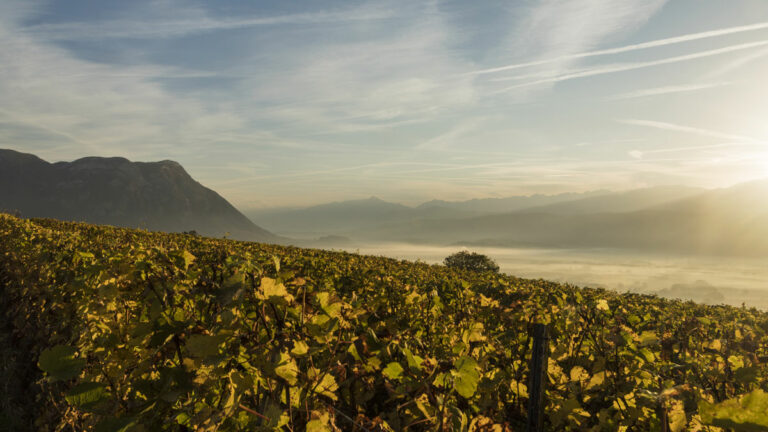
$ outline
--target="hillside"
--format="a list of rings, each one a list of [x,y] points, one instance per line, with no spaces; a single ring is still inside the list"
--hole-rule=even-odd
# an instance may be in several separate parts
[[[637,295],[625,295],[491,273],[482,274],[377,257],[42,220],[24,220],[0,214],[0,343],[1,423],[19,430],[176,431],[203,430],[232,431],[290,429],[298,431],[409,430],[517,431],[525,427],[532,323],[546,323],[551,333],[544,413],[546,430],[724,430],[710,425],[747,430],[767,430],[763,411],[754,411],[768,402],[759,385],[768,379],[768,314],[753,309],[700,305]]]
[[[233,238],[258,241],[274,241],[276,237],[254,224],[217,193],[196,182],[178,163],[172,161],[150,162],[132,162],[123,158],[109,158],[89,157],[70,162],[49,163],[33,155],[0,149],[0,210],[18,210],[26,217],[44,217],[170,232],[193,231],[206,235],[221,236],[227,233]]]

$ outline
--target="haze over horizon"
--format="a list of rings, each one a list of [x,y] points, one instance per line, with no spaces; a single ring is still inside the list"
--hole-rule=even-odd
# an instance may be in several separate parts
[[[621,190],[672,184],[712,188],[768,177],[768,88],[761,81],[768,71],[768,9],[761,0],[725,2],[689,0],[550,1],[472,4],[456,1],[375,3],[245,4],[233,1],[209,3],[168,0],[127,2],[79,1],[66,2],[9,0],[0,5],[0,98],[0,146],[36,154],[49,161],[69,161],[86,156],[120,156],[139,161],[177,160],[197,179],[242,208],[296,206],[376,196],[388,201],[414,204],[434,199],[452,200],[608,189]]]

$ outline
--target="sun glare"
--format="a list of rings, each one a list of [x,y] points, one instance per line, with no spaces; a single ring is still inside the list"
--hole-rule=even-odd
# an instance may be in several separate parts
[[[759,164],[760,168],[760,174],[765,177],[768,178],[768,153],[765,153],[760,156],[760,160]]]

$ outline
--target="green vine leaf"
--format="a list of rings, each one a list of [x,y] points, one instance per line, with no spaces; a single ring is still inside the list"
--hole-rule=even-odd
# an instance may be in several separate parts
[[[293,358],[287,353],[280,353],[279,358],[274,370],[276,374],[280,377],[284,379],[291,385],[296,385],[299,372],[298,366]]]
[[[727,400],[718,404],[713,404],[703,401],[699,404],[699,412],[704,424],[720,427],[729,428],[737,432],[759,432],[768,431],[768,394],[759,389],[737,398]]]
[[[382,370],[382,374],[391,380],[395,381],[399,381],[402,377],[404,370],[400,364],[396,362],[391,362]]]
[[[465,398],[470,398],[475,394],[480,376],[478,365],[476,361],[473,358],[464,356],[458,359],[454,364],[455,370],[451,372],[455,376],[454,383],[454,388],[459,394]]]
[[[68,392],[65,398],[67,402],[82,409],[87,410],[91,409],[100,402],[108,398],[108,394],[105,387],[101,383],[93,382],[82,382],[77,385]]]
[[[224,337],[219,335],[209,335],[195,334],[190,336],[186,343],[186,348],[188,351],[190,356],[200,358],[212,357],[218,355],[219,351],[219,345],[224,341]]]
[[[334,400],[338,399],[336,392],[338,389],[338,385],[334,377],[327,373],[322,376],[321,381],[317,385],[316,392],[330,398]]]
[[[270,278],[262,278],[260,288],[261,292],[257,293],[257,297],[280,305],[286,305],[292,302],[294,298],[291,294],[289,294],[285,286],[274,279]]]
[[[58,345],[43,351],[40,356],[38,364],[41,370],[47,373],[50,381],[61,381],[71,379],[79,375],[86,363],[85,359],[79,358],[75,358],[76,348],[69,346]]]

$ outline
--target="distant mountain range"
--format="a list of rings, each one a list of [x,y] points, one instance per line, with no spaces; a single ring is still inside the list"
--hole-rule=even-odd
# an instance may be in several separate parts
[[[516,211],[549,204],[561,203],[588,197],[601,196],[610,193],[604,190],[579,194],[572,193],[553,195],[516,196],[501,198],[474,199],[465,201],[453,201],[433,200],[414,207],[388,202],[375,197],[365,199],[336,202],[303,208],[281,208],[245,211],[248,216],[259,221],[271,230],[289,236],[299,237],[306,236],[347,235],[354,233],[360,238],[360,231],[367,231],[391,224],[411,224],[421,220],[465,218]]]
[[[600,193],[571,200],[560,201],[546,205],[534,206],[519,210],[536,213],[575,214],[612,213],[636,211],[688,197],[704,192],[704,189],[679,186],[661,186],[614,193]]]
[[[383,225],[395,223],[407,223],[425,219],[451,219],[518,211],[534,207],[555,204],[579,199],[607,195],[608,191],[597,191],[579,194],[573,193],[551,195],[514,196],[505,198],[474,199],[465,201],[453,201],[433,200],[414,207],[388,202],[375,197],[365,199],[336,202],[303,208],[281,208],[245,211],[248,216],[259,221],[273,231],[295,236],[310,235],[335,235],[341,233],[347,234],[355,230],[371,229]]]
[[[543,213],[570,214],[593,213],[598,211],[615,212],[636,210],[690,196],[705,191],[701,189],[671,186],[643,189],[619,193],[602,190],[582,193],[570,193],[551,195],[514,196],[503,198],[492,198],[457,201],[432,200],[414,207],[385,201],[375,197],[365,199],[336,202],[303,208],[251,210],[245,213],[273,231],[292,236],[310,235],[353,235],[357,237],[368,237],[381,229],[385,232],[438,221],[454,220],[514,213]]]
[[[203,235],[219,237],[226,234],[236,239],[334,248],[383,242],[403,242],[440,245],[474,245],[510,247],[609,248],[694,254],[767,255],[768,248],[768,179],[721,189],[711,190],[674,186],[658,187],[619,192],[597,191],[575,194],[517,196],[463,201],[431,201],[412,207],[375,198],[338,202],[298,209],[252,210],[247,214],[267,229],[259,227],[218,194],[197,182],[176,162],[132,162],[126,159],[89,157],[70,162],[49,163],[33,155],[0,148],[0,210],[18,210],[26,217],[43,217],[171,232],[195,231]]]
[[[344,234],[373,229],[385,224],[400,223],[406,223],[424,219],[437,218],[449,218],[470,217],[484,214],[483,212],[447,207],[433,207],[429,206],[414,208],[399,204],[387,202],[375,197],[367,199],[336,202],[299,209],[277,209],[255,210],[245,212],[251,217],[258,220],[269,229],[287,236],[310,236]]]
[[[713,190],[674,186],[649,188],[620,192],[599,191],[582,194],[518,197],[457,202],[432,201],[413,208],[376,199],[341,202],[302,209],[254,212],[267,227],[278,232],[338,236],[348,237],[353,242],[402,242],[447,245],[453,244],[518,247],[611,248],[696,254],[763,255],[768,253],[768,199],[768,180]]]
[[[463,219],[422,221],[408,226],[387,226],[370,233],[380,240],[400,239],[405,241],[433,243],[437,242],[497,246],[525,246],[571,248],[614,248],[694,254],[763,255],[768,254],[768,206],[762,198],[768,196],[768,181],[761,181],[718,190],[707,191],[661,203],[648,199],[646,208],[627,211],[627,196],[649,195],[647,190],[606,196],[597,201],[589,198],[575,202],[516,212]],[[589,213],[587,204],[594,205],[595,211]],[[660,196],[672,197],[665,191]]]
[[[150,162],[132,162],[123,158],[88,157],[71,162],[49,163],[33,155],[0,148],[0,210],[19,210],[24,217],[42,217],[171,232],[194,231],[202,235],[219,237],[228,233],[230,238],[258,241],[276,241],[278,237],[257,226],[222,197],[194,180],[180,164],[172,161]]]
[[[493,213],[505,213],[518,211],[535,207],[550,205],[577,200],[590,197],[598,197],[610,194],[610,191],[600,190],[582,193],[567,193],[551,195],[538,194],[527,196],[513,196],[502,198],[494,198],[474,199],[462,201],[454,201],[434,200],[426,202],[418,206],[418,208],[438,208],[458,210],[469,212],[492,214]]]

